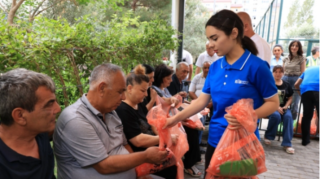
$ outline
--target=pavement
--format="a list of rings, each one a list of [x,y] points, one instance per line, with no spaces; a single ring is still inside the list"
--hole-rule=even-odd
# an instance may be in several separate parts
[[[301,146],[301,139],[294,137],[292,141],[292,146],[295,150],[295,154],[287,154],[281,146],[282,137],[279,142],[277,136],[270,146],[266,146],[262,141],[262,145],[265,151],[266,157],[266,162],[267,172],[258,175],[259,179],[319,179],[319,140],[317,139],[311,140],[310,144],[306,146]],[[201,177],[193,177],[185,173],[185,179],[192,179],[203,178],[203,174]],[[197,168],[204,174],[204,165],[196,165]],[[262,124],[262,129],[266,129],[267,125],[267,119]],[[205,131],[203,137],[204,142],[208,136],[208,131]],[[262,140],[264,136],[264,131],[260,131],[260,136]],[[204,154],[201,155],[204,161]]]

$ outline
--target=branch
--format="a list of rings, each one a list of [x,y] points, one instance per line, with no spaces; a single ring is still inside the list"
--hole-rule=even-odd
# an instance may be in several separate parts
[[[32,15],[30,16],[33,17],[34,17],[36,13],[45,1],[46,0],[42,0],[44,1],[40,2],[36,9],[34,11]]]
[[[0,3],[1,9],[6,12],[7,12],[6,8]]]
[[[21,0],[17,3],[16,4],[16,0],[13,0],[13,3],[11,8],[8,14],[8,20],[7,20],[10,25],[13,25],[13,19],[15,16],[16,12],[21,5],[25,0]]]
[[[50,5],[52,6],[49,6],[43,9],[42,10],[37,12],[34,16],[34,17],[38,15],[44,11],[54,6],[55,5]]]

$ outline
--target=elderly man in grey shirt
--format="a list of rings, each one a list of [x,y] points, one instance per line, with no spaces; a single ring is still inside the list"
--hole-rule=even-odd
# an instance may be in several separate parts
[[[153,163],[158,164],[165,160],[167,153],[166,151],[159,151],[158,147],[149,147],[146,151],[133,153],[124,135],[121,121],[114,110],[120,105],[121,101],[125,99],[124,91],[126,87],[124,74],[118,66],[111,64],[103,64],[94,68],[90,77],[90,88],[88,93],[83,95],[80,99],[73,104],[67,107],[61,114],[57,122],[54,134],[54,150],[58,166],[58,178],[65,179],[115,179],[136,179],[135,167],[143,163]]]

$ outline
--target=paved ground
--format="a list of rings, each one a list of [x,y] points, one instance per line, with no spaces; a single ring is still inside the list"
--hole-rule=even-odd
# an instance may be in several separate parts
[[[286,153],[281,146],[281,137],[280,141],[273,141],[271,145],[267,147],[263,142],[263,146],[266,154],[266,164],[268,171],[258,176],[261,179],[319,179],[319,140],[312,140],[310,144],[306,147],[301,145],[301,138],[294,138],[292,141],[293,146],[295,149],[295,154],[291,155]],[[185,173],[185,179],[203,178],[204,177],[193,177]],[[204,172],[204,165],[197,165],[197,168],[203,172]],[[262,128],[266,128],[268,122],[264,122]],[[264,135],[264,131],[260,131],[261,139]],[[208,135],[203,135],[204,140]],[[204,155],[201,156],[204,158]]]

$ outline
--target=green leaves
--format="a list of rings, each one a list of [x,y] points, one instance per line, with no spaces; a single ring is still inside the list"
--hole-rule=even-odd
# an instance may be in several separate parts
[[[122,67],[125,72],[129,72],[133,67],[140,63],[146,63],[152,65],[162,62],[162,51],[177,48],[177,39],[171,37],[176,33],[165,21],[159,19],[148,22],[142,22],[130,12],[120,17],[114,16],[112,20],[108,22],[102,22],[88,16],[85,16],[79,19],[72,25],[63,19],[54,20],[43,17],[37,17],[33,24],[27,23],[20,21],[17,27],[9,26],[0,16],[0,71],[3,72],[16,68],[25,68],[47,74],[55,81],[57,88],[56,94],[60,105],[65,107],[76,101],[82,94],[87,92],[88,88],[88,78],[92,69],[99,64],[107,62],[111,62]]]

